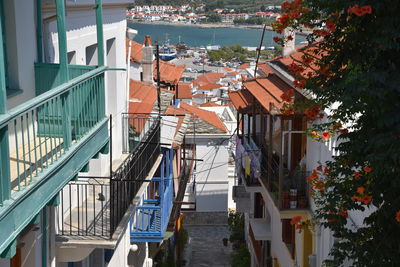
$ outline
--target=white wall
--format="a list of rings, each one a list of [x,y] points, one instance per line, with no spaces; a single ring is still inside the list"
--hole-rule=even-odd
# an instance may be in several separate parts
[[[228,140],[223,140],[229,137],[226,135],[221,135],[203,136],[196,135],[196,159],[201,159],[204,161],[196,161],[196,211],[227,211],[228,207],[228,156]],[[193,141],[190,137],[187,139],[188,143],[193,142]]]

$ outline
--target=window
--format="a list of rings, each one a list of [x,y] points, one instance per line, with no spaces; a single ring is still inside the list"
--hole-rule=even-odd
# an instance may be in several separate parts
[[[68,58],[68,64],[76,64],[76,51],[70,51],[72,52],[68,52],[67,56]]]
[[[96,65],[98,64],[97,51],[98,53],[97,44],[93,44],[93,45],[86,47],[86,65]]]

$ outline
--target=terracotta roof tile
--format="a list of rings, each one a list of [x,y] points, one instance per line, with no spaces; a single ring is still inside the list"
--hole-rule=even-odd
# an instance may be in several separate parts
[[[263,73],[263,75],[273,74],[271,73],[273,73],[271,69],[270,69],[266,63],[259,63],[257,67],[259,68],[257,69]]]
[[[247,90],[239,90],[237,91],[232,91],[228,94],[231,101],[231,102],[239,112],[243,111],[243,110],[252,106],[253,101],[253,97],[251,93]]]
[[[241,64],[241,65],[236,68],[238,69],[246,69],[250,67],[250,64],[248,63],[245,63]]]
[[[157,99],[157,90],[152,84],[134,80],[130,80],[130,86],[129,99],[135,101],[129,103],[129,107],[128,109],[129,113],[150,113],[153,109],[155,103]],[[130,122],[131,125],[134,126],[136,131],[141,132],[145,124],[148,115],[130,115],[135,118],[143,118],[141,119],[132,119]]]
[[[133,62],[141,62],[142,58],[142,44],[140,44],[134,41],[131,41],[131,56],[130,61]],[[129,40],[129,39],[126,38],[126,57],[127,57],[129,46],[128,44]]]
[[[233,70],[227,67],[223,67],[224,70],[228,72],[232,72]]]
[[[225,76],[225,77],[230,76],[235,76],[239,74],[238,72],[229,72],[231,73],[227,73]]]
[[[190,83],[178,83],[177,95],[177,99],[192,99],[192,90],[190,86]]]
[[[197,79],[193,81],[193,84],[196,86],[202,86],[210,83],[214,83],[218,81],[226,75],[222,73],[209,72],[211,73],[206,73],[201,75],[197,77]]]
[[[160,78],[161,82],[173,85],[179,84],[178,83],[183,74],[185,69],[185,65],[177,65],[160,60]],[[156,61],[153,61],[153,66],[154,80],[157,80]]]
[[[217,107],[222,106],[212,101],[209,102],[208,102],[198,105],[201,107]]]
[[[293,88],[283,81],[275,74],[271,74],[266,77],[248,80],[242,84],[257,100],[266,110],[271,111],[270,103],[275,108],[281,108],[283,103],[281,96],[283,93]]]
[[[180,106],[180,107],[184,109],[190,113],[195,115],[199,118],[211,125],[226,133],[228,131],[227,130],[224,124],[215,112],[208,111],[203,109],[197,108],[193,106],[187,104],[181,101]]]
[[[205,97],[205,95],[201,93],[196,93],[198,94],[195,94],[191,97],[196,98],[201,98]]]

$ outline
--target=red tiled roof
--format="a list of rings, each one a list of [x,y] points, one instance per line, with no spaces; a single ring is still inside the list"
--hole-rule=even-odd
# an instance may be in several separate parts
[[[227,132],[227,130],[224,124],[215,112],[208,111],[203,109],[197,108],[191,105],[189,105],[181,101],[180,106],[180,107],[184,109],[190,113],[195,115],[209,124],[225,132]]]
[[[141,62],[142,58],[142,44],[140,44],[134,41],[131,41],[131,56],[130,61],[133,62]],[[129,39],[126,38],[126,56],[127,58],[129,46],[128,41],[129,43]]]
[[[182,76],[185,69],[185,65],[177,65],[160,60],[160,78],[161,82],[166,83],[173,85],[177,85],[179,81]],[[156,61],[153,61],[153,66],[154,80],[157,80],[157,72],[156,65],[157,67]]]
[[[258,101],[266,110],[270,111],[270,103],[276,108],[281,108],[283,102],[280,95],[293,88],[285,82],[281,80],[276,74],[271,74],[266,77],[248,80],[243,83],[244,87],[249,90],[249,91]]]
[[[199,90],[212,90],[217,89],[222,87],[224,86],[219,84],[213,83],[208,83],[210,84],[206,84],[199,87]]]
[[[197,79],[193,81],[193,84],[196,86],[202,86],[210,83],[214,83],[218,81],[226,75],[222,73],[209,72],[211,73],[206,73],[197,77]]]
[[[222,106],[212,101],[209,102],[208,102],[198,105],[201,107],[215,107]]]
[[[230,76],[235,76],[240,73],[236,72],[229,72],[231,73],[227,73],[225,76],[225,77]]]
[[[198,98],[205,97],[205,95],[201,93],[196,93],[198,94],[195,94],[191,97],[195,98]]]
[[[263,76],[264,75],[272,74],[273,73],[271,69],[270,69],[266,63],[260,63],[257,65],[258,69],[259,70],[263,72]]]
[[[227,67],[223,67],[224,70],[228,72],[232,72],[233,70]]]
[[[157,99],[157,90],[152,84],[144,82],[134,80],[130,80],[130,86],[129,99],[136,102],[129,102],[129,107],[128,109],[129,113],[149,113],[153,110],[154,104]],[[130,120],[130,124],[134,126],[136,131],[141,132],[145,124],[146,118],[149,116],[143,115],[130,115],[133,117],[137,117],[144,118],[139,120],[137,119]]]
[[[177,94],[176,98],[179,99],[192,99],[192,90],[190,86],[190,83],[186,83],[180,82],[182,83],[178,83]]]
[[[248,63],[245,63],[241,64],[241,65],[236,68],[238,69],[246,69],[250,67],[250,64]]]
[[[312,45],[308,45],[297,48],[295,53],[292,54],[286,57],[277,57],[271,60],[271,62],[275,63],[279,63],[283,65],[286,69],[289,69],[290,65],[295,62],[297,62],[297,63],[302,61],[302,56],[306,53],[311,55],[312,57],[321,58],[322,55],[319,55],[315,54],[313,50],[315,49],[316,44]],[[312,62],[307,69],[304,70],[303,75],[307,74],[306,73],[311,71],[313,73],[320,68]]]
[[[228,94],[231,101],[231,102],[239,112],[246,108],[250,107],[252,105],[253,101],[253,97],[249,91],[247,90],[239,90],[237,91],[232,91]]]

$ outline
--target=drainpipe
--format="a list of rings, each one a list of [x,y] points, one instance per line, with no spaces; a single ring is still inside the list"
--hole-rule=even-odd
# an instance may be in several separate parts
[[[47,206],[45,206],[42,211],[42,267],[47,267]]]
[[[36,0],[36,4],[37,26],[36,31],[37,29],[37,49],[38,61],[39,63],[43,62],[43,38],[42,19],[42,0]]]

